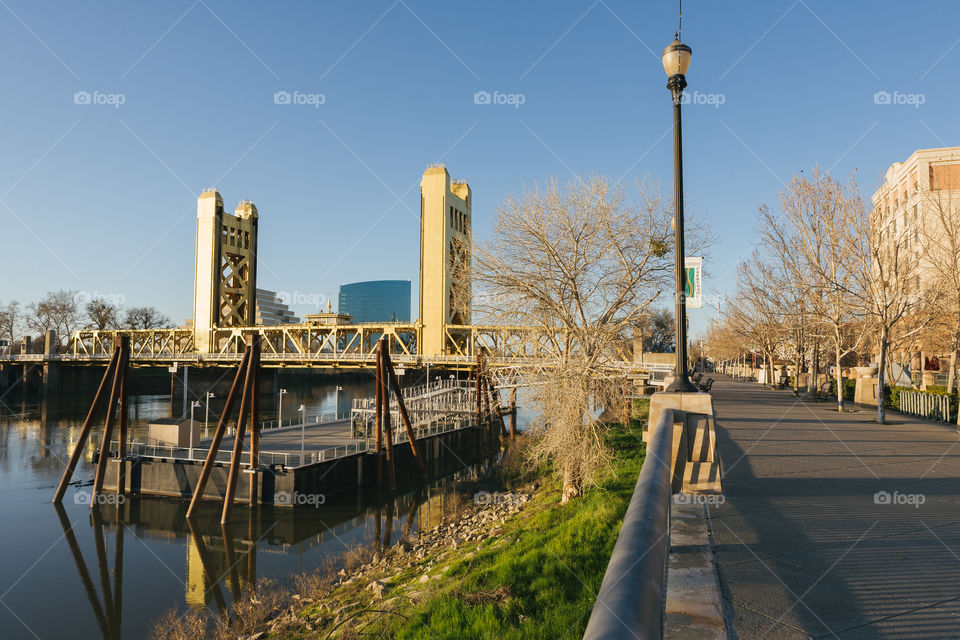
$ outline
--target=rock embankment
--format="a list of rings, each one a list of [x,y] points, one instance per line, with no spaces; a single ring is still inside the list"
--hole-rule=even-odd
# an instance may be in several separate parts
[[[329,584],[311,592],[292,595],[293,603],[282,609],[275,609],[262,618],[267,633],[272,637],[299,630],[330,632],[338,628],[354,627],[364,623],[364,615],[406,617],[404,610],[425,600],[432,591],[444,585],[444,579],[454,562],[472,559],[482,545],[495,547],[508,542],[501,535],[507,522],[530,501],[532,494],[523,490],[511,493],[480,493],[474,496],[474,504],[463,511],[455,522],[441,524],[410,539],[403,536],[385,552],[375,552],[353,569],[340,569]],[[259,633],[252,636],[240,636],[240,640],[251,640],[269,637]]]

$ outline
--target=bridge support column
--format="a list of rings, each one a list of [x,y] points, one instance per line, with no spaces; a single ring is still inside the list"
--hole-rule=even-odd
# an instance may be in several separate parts
[[[44,338],[44,355],[45,357],[43,365],[41,394],[43,402],[47,401],[53,391],[59,391],[60,387],[59,372],[59,365],[51,358],[57,354],[58,341],[55,330],[50,329],[46,331]]]

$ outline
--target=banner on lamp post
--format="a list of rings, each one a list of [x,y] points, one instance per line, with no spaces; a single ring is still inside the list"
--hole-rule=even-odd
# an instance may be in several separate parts
[[[702,308],[702,257],[686,257],[684,263],[685,279],[684,288],[685,300],[687,309],[697,309]]]

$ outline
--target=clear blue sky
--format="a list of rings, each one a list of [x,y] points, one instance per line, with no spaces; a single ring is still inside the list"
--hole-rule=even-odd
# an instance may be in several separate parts
[[[513,1],[226,2],[214,0],[55,2],[4,0],[0,5],[0,84],[3,88],[0,149],[0,300],[33,301],[49,289],[68,288],[120,297],[129,305],[154,304],[180,323],[192,313],[195,199],[203,187],[217,186],[231,211],[240,199],[254,199],[261,213],[259,285],[318,301],[346,282],[382,278],[418,280],[418,179],[427,163],[444,160],[453,176],[468,179],[474,192],[474,233],[487,234],[496,204],[523,185],[573,173],[659,178],[668,194],[672,182],[671,107],[658,54],[676,30],[676,2],[602,0],[597,2]],[[887,166],[919,148],[957,145],[960,5],[953,1],[839,2],[832,0],[770,0],[746,2],[686,1],[682,37],[694,50],[687,88],[701,99],[685,108],[685,185],[689,209],[710,220],[720,239],[707,266],[706,293],[730,292],[736,262],[754,243],[757,205],[776,202],[783,180],[816,164],[845,177],[856,167],[866,194],[873,191]],[[474,104],[477,91],[524,95],[521,106]],[[323,105],[273,103],[277,90],[324,95]],[[877,91],[922,94],[923,105],[874,103]],[[78,90],[107,101],[121,93],[124,104],[74,104]],[[703,327],[706,310],[692,313],[694,334]]]

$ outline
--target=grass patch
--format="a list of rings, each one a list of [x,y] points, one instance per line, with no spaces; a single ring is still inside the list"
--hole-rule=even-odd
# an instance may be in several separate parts
[[[636,482],[643,456],[638,424],[630,429],[614,425],[607,436],[608,444],[615,453],[614,462],[606,478],[583,497],[564,505],[559,504],[559,487],[548,483],[523,511],[506,523],[496,541],[487,540],[476,547],[470,559],[453,559],[442,581],[422,604],[402,613],[411,616],[409,620],[390,620],[382,629],[388,637],[408,639],[471,638],[539,639],[581,635],[585,627]]]

